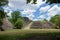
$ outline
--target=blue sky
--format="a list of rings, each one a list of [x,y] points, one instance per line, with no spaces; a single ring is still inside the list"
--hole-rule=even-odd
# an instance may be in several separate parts
[[[37,0],[37,4],[30,4],[34,1],[32,0],[31,3],[27,4],[26,5],[26,0],[9,0],[8,7],[4,7],[6,13],[7,12],[9,13],[7,15],[11,16],[11,12],[17,10],[21,12],[21,16],[26,17],[27,17],[32,20],[34,21],[38,20],[42,20],[45,19],[50,20],[51,17],[57,15],[55,14],[60,14],[60,3],[58,7],[58,4],[53,4],[49,5],[45,3],[47,1],[45,0],[46,1],[38,0]]]

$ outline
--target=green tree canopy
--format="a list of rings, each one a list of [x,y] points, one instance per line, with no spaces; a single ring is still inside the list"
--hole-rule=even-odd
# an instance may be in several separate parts
[[[4,6],[8,4],[8,0],[0,0],[0,6]]]
[[[1,8],[0,13],[0,19],[1,19],[5,18],[5,14],[7,13],[5,13],[3,8]]]
[[[0,19],[3,19],[5,17],[6,13],[5,14],[4,10],[2,6],[4,6],[8,4],[8,0],[0,0]]]
[[[56,25],[57,27],[58,25],[60,29],[60,15],[56,15],[52,17],[51,17],[50,21]]]
[[[18,11],[15,11],[11,13],[12,18],[15,19],[19,18],[21,15],[22,14]]]
[[[6,13],[5,14],[4,10],[2,6],[4,6],[8,4],[8,0],[0,0],[0,19],[3,19],[4,18]]]
[[[27,4],[31,2],[32,0],[26,0],[26,2]],[[33,0],[33,2],[32,4],[36,4],[37,0]]]
[[[11,19],[9,19],[14,26],[19,29],[23,26],[23,23],[24,21],[22,17],[20,12],[19,11],[15,11],[11,13]]]
[[[46,3],[53,4],[53,3],[57,4],[60,3],[60,0],[47,0]]]
[[[54,4],[60,3],[60,0],[48,0],[45,2],[51,4],[56,3]],[[27,4],[31,2],[32,0],[26,0],[27,2]],[[35,5],[37,0],[33,0],[33,5],[34,3]],[[42,0],[44,1],[46,0]]]
[[[0,30],[3,31],[5,30],[1,27],[3,23],[2,21],[4,20],[2,19],[6,17],[6,12],[5,14],[3,7],[4,6],[8,4],[8,0],[0,0]]]
[[[15,24],[15,26],[17,29],[21,29],[24,23],[24,22],[25,21],[20,18],[18,18]]]
[[[11,13],[11,16],[14,24],[17,20],[17,18],[22,18],[21,15],[22,14],[18,11],[15,11]]]

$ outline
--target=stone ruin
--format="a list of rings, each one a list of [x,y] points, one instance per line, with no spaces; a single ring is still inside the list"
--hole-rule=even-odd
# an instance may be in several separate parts
[[[24,23],[23,27],[24,27],[30,23],[32,21],[27,17],[23,17],[24,21]]]
[[[30,28],[33,29],[51,29],[55,28],[55,25],[53,23],[46,21],[46,22],[34,21]]]
[[[4,30],[11,29],[13,29],[13,26],[11,22],[6,18],[4,18],[3,21],[3,25],[0,27]]]

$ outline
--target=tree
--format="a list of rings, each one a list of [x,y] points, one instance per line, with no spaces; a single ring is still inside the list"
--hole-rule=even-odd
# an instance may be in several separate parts
[[[4,6],[8,4],[8,0],[0,0],[0,6]]]
[[[49,21],[46,19],[42,20],[45,21]]]
[[[4,9],[0,10],[0,19],[1,19],[5,18],[6,12],[5,14]]]
[[[14,25],[15,22],[15,20],[16,22],[18,17],[19,19],[20,12],[16,11],[12,12],[11,14],[13,22]]]
[[[8,0],[0,0],[0,29],[1,31],[5,30],[1,27],[3,23],[2,20],[3,22],[3,18],[5,18],[6,13],[4,11],[3,6],[4,6],[8,4]]]
[[[4,9],[1,9],[0,12],[0,30],[3,31],[5,30],[1,27],[3,24],[3,18],[7,17],[6,16],[6,12],[5,14]]]
[[[45,2],[51,4],[56,3],[54,4],[60,3],[60,0],[48,0]]]
[[[17,28],[20,28],[18,27],[22,26],[23,23],[20,21],[23,21],[23,19],[20,12],[19,11],[15,11],[11,13],[11,19],[10,20],[13,25]]]
[[[26,0],[27,2],[26,1],[27,4],[31,2],[32,0]],[[33,2],[32,4],[36,4],[36,1],[38,0],[33,0]]]
[[[32,5],[33,4],[38,4],[36,3],[37,1],[37,0],[33,0]],[[26,0],[26,2],[27,4],[31,2],[32,0]],[[46,0],[42,0],[44,1]],[[47,2],[49,2],[48,0]]]
[[[1,19],[5,18],[6,14],[4,11],[3,7],[1,6],[4,6],[8,4],[8,0],[0,0],[0,19]]]
[[[24,23],[24,20],[23,20],[19,18],[18,18],[15,24],[15,26],[17,29],[21,29]]]
[[[58,25],[60,29],[60,15],[56,15],[52,17],[51,17],[50,21],[56,25],[57,27]]]
[[[48,0],[45,2],[51,4],[56,3],[54,4],[60,3],[60,0]],[[32,0],[26,0],[27,2],[27,4],[31,2]],[[37,0],[33,0],[33,5],[34,3],[35,5]],[[42,0],[44,1],[46,0]]]
[[[13,25],[17,20],[18,18],[22,18],[21,15],[22,14],[18,11],[15,11],[11,13],[12,21],[13,19]]]

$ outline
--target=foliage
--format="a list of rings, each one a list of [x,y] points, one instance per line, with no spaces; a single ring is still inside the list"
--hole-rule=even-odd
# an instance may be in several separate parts
[[[4,6],[8,4],[8,0],[0,0],[0,19],[3,19],[5,17],[6,13],[5,14],[4,10],[2,6]]]
[[[60,15],[56,15],[52,17],[50,21],[56,25],[57,27],[58,25],[60,29]]]
[[[60,3],[60,0],[48,0],[45,2],[51,4],[56,3],[54,4]],[[31,2],[32,0],[26,0],[27,2],[26,1],[27,4]],[[36,4],[37,0],[33,0],[33,2],[32,4]],[[42,0],[44,1],[46,0]]]
[[[7,17],[6,16],[6,13],[5,13],[3,8],[0,8],[0,30],[3,31],[5,30],[1,27],[3,24],[3,18]]]
[[[17,20],[18,18],[22,18],[21,15],[22,14],[18,11],[15,11],[11,13],[11,18],[12,16],[13,25]]]
[[[32,0],[26,0],[27,2],[26,1],[27,4],[31,2]],[[33,0],[33,2],[32,4],[36,4],[37,0]]]
[[[3,6],[8,4],[8,0],[0,0],[0,6]]]
[[[45,21],[49,21],[46,19],[42,20]]]
[[[33,0],[32,5],[33,4],[38,4],[36,3],[37,1],[37,0]],[[32,0],[26,0],[26,2],[27,4],[31,2]],[[42,0],[44,1],[46,0]]]
[[[3,31],[5,30],[1,27],[3,23],[2,21],[4,20],[2,19],[6,17],[6,12],[5,14],[3,7],[4,6],[8,4],[8,0],[0,0],[0,30]]]
[[[2,28],[3,22],[3,18],[7,17],[6,16],[6,13],[4,11],[0,10],[0,30],[3,31],[5,30]]]
[[[5,18],[6,14],[4,11],[3,7],[1,6],[4,6],[8,4],[8,0],[0,0],[0,19],[1,19]]]
[[[15,24],[15,25],[17,29],[21,29],[23,25],[24,22],[25,21],[20,18],[18,18]]]
[[[3,23],[1,19],[0,18],[0,27]]]
[[[47,0],[46,4],[47,3],[51,4],[55,3],[58,4],[56,3],[60,3],[60,0]]]
[[[6,13],[5,13],[3,8],[1,8],[0,13],[0,19],[2,19],[6,17]]]
[[[21,13],[18,11],[15,11],[11,13],[12,18],[15,18],[13,19],[18,18],[21,16]]]
[[[8,4],[8,0],[0,0],[0,19],[3,19],[5,17],[6,13],[5,14],[4,10],[2,6],[4,6]]]
[[[11,13],[11,17],[13,17],[9,19],[14,26],[19,29],[21,29],[21,28],[23,25],[23,18],[21,17],[21,13],[19,11],[15,11]]]
[[[4,6],[8,4],[8,0],[0,0],[0,25],[1,27],[1,25],[3,22],[2,21],[4,17],[5,19],[6,13],[4,11],[3,7],[1,6]],[[0,28],[0,29],[1,29],[2,28]]]

